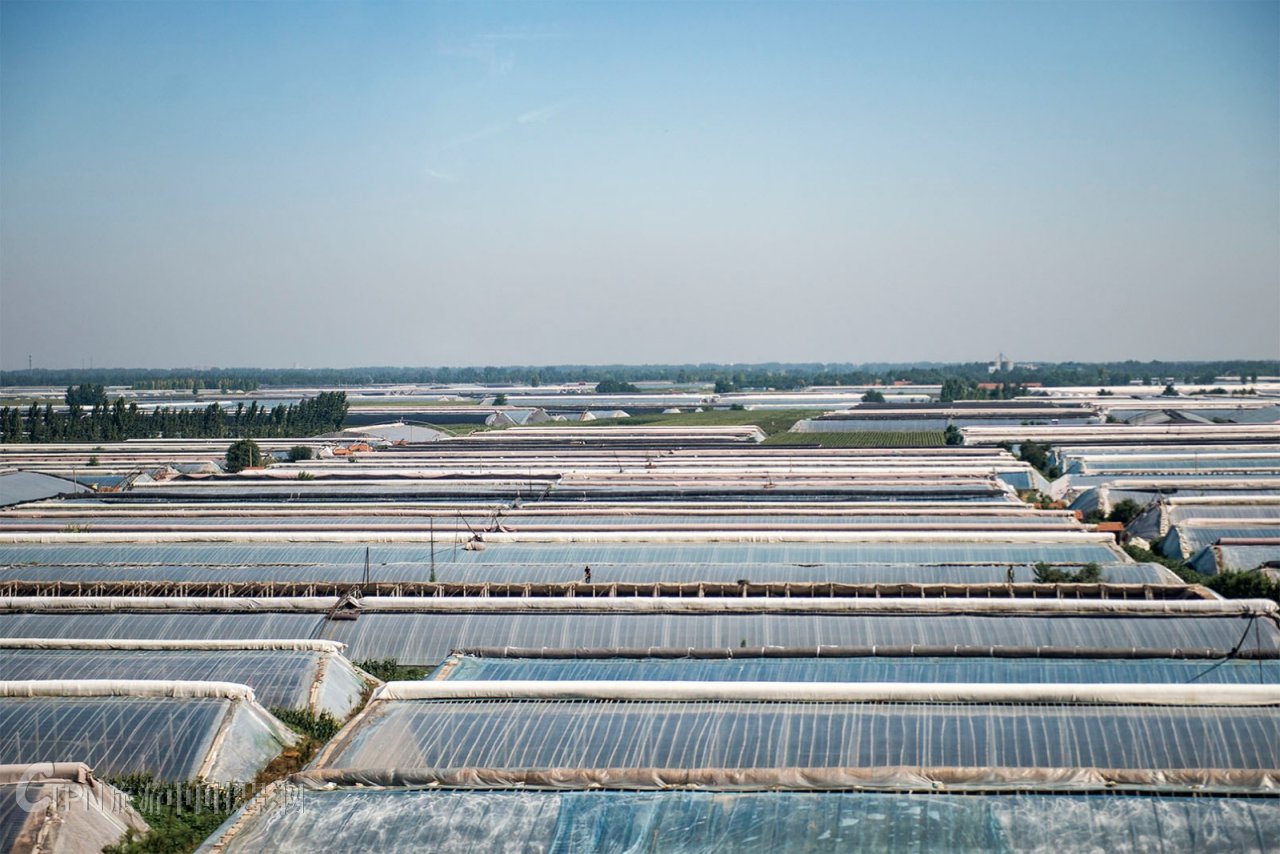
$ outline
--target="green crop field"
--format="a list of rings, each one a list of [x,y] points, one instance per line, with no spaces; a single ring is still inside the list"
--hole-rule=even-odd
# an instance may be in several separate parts
[[[938,447],[945,445],[942,431],[855,431],[851,432],[828,432],[780,433],[766,438],[765,445],[814,445],[833,448],[883,448]]]

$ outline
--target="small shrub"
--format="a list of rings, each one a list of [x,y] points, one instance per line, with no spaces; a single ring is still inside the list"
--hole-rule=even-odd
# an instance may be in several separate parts
[[[1037,562],[1033,568],[1036,583],[1099,583],[1102,579],[1101,569],[1098,564],[1092,562],[1075,571],[1055,568],[1044,562]]]
[[[303,445],[297,445],[290,448],[288,454],[288,459],[292,462],[296,462],[310,460],[314,458],[314,452],[311,447]]]
[[[211,785],[197,782],[161,782],[148,774],[133,774],[111,779],[110,783],[130,796],[133,805],[150,826],[150,830],[142,835],[131,831],[117,843],[103,849],[104,854],[172,854],[193,851],[240,807],[247,798],[247,791],[239,787]]]
[[[370,659],[355,663],[358,668],[383,681],[416,681],[424,679],[430,668],[407,665],[400,665],[396,659],[392,658],[385,659]]]
[[[273,707],[269,710],[276,717],[296,732],[314,741],[322,744],[329,741],[341,729],[342,723],[326,711],[318,714],[305,709],[298,709],[279,707]]]
[[[1249,598],[1265,598],[1280,603],[1280,584],[1256,571],[1226,572],[1208,578],[1207,586],[1224,597],[1234,599]]]

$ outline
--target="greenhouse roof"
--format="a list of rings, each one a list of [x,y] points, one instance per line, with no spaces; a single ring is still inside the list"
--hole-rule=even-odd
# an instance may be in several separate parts
[[[483,549],[465,549],[462,542],[439,540],[434,549],[436,566],[469,566],[499,564],[620,564],[781,563],[804,564],[826,563],[911,564],[960,563],[1115,563],[1125,558],[1105,537],[1081,533],[998,534],[948,538],[923,536],[912,542],[901,532],[845,542],[653,542],[485,543]],[[415,563],[429,568],[433,550],[430,543],[362,543],[263,542],[0,544],[0,565],[52,565],[201,566],[339,564],[363,566],[367,555],[373,568],[385,563]]]
[[[369,707],[317,757],[314,767],[341,769],[476,769],[517,772],[554,770],[568,788],[582,788],[592,778],[635,779],[676,780],[691,770],[725,782],[744,779],[729,772],[757,769],[767,772],[748,779],[765,788],[803,768],[811,786],[836,789],[845,769],[986,768],[992,777],[1007,776],[1000,769],[1125,769],[1150,774],[1163,770],[1213,770],[1266,771],[1280,767],[1280,742],[1274,736],[1280,687],[1249,685],[1127,685],[666,682],[430,682],[390,683],[377,691]]]
[[[1269,544],[1220,544],[1206,547],[1189,561],[1190,565],[1199,572],[1210,574],[1235,571],[1248,571],[1269,564],[1274,565],[1280,561],[1280,539]]]
[[[261,600],[193,600],[189,605],[157,599],[161,609],[149,609],[143,600],[76,598],[65,600],[7,600],[7,613],[0,613],[0,637],[201,639],[235,637],[274,638],[324,637],[346,643],[351,660],[393,658],[404,664],[440,663],[453,649],[487,647],[574,649],[694,649],[853,647],[915,649],[956,646],[995,652],[1010,649],[1089,656],[1089,650],[1168,657],[1227,657],[1248,629],[1246,648],[1268,656],[1280,649],[1280,629],[1267,610],[1247,612],[1236,602],[1152,602],[1150,611],[1122,607],[1142,602],[1110,602],[1111,611],[1048,611],[1053,600],[926,600],[939,606],[928,610],[885,611],[886,600],[856,600],[843,612],[814,613],[778,611],[788,605],[758,605],[754,612],[662,611],[660,601],[647,612],[527,611],[515,603],[495,599],[487,611],[422,610],[414,612],[370,611],[353,620],[327,621],[326,614],[336,600],[326,600],[315,609],[274,612]],[[993,609],[991,613],[963,612],[980,604]],[[1204,608],[1169,610],[1167,606],[1193,604]],[[50,610],[59,602],[69,610]]]
[[[257,703],[249,687],[225,683],[91,680],[0,682],[0,764],[83,761],[104,777],[144,772],[162,780],[190,780],[201,778],[216,782],[248,781],[296,737]]]
[[[71,480],[34,472],[18,471],[16,472],[0,472],[0,507],[40,500],[63,494],[89,491],[88,488]]]
[[[116,843],[129,831],[144,833],[149,827],[133,808],[123,792],[95,778],[87,765],[72,762],[0,765],[0,852],[47,852],[51,854],[91,854]]]
[[[372,850],[393,854],[430,850],[446,854],[504,850],[545,851],[554,854],[583,851],[777,852],[863,851],[890,854],[925,851],[1054,851],[1066,840],[1079,849],[1116,851],[1190,850],[1263,851],[1280,835],[1280,798],[1191,798],[1150,795],[916,794],[870,792],[524,791],[328,788],[319,780],[310,785],[281,787],[255,802],[215,836],[206,850],[227,852]]]
[[[584,566],[591,566],[593,584],[662,582],[683,583],[695,581],[725,583],[746,579],[754,583],[777,582],[837,582],[851,584],[936,583],[1006,583],[1011,569],[1016,584],[1034,581],[1033,562],[983,563],[853,563],[831,562],[816,564],[755,562],[673,563],[551,563],[437,564],[434,573],[429,563],[374,563],[369,569],[370,582],[438,582],[444,584],[518,583],[540,584],[582,582]],[[72,566],[20,565],[0,566],[0,581],[64,581],[68,582],[151,581],[241,583],[254,582],[315,582],[359,584],[365,579],[364,568],[358,564],[201,566],[129,565]],[[1111,583],[1164,585],[1181,583],[1177,576],[1160,564],[1099,562],[1103,580]],[[1079,567],[1082,562],[1044,561]]]
[[[1107,659],[1023,657],[959,657],[820,656],[816,649],[810,657],[739,656],[714,658],[631,657],[600,651],[600,657],[528,658],[506,657],[497,649],[494,655],[453,655],[429,677],[434,680],[577,680],[871,682],[1045,683],[1119,683],[1280,684],[1280,660],[1246,659],[1218,661],[1163,659]]]
[[[259,642],[92,641],[47,639],[0,639],[0,681],[40,680],[186,680],[241,683],[248,686],[265,706],[327,712],[342,720],[355,710],[368,683],[341,654],[342,646],[331,641]]]

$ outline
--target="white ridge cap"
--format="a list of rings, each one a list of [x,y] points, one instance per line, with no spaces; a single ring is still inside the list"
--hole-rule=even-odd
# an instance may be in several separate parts
[[[194,640],[39,638],[0,638],[0,649],[105,650],[159,650],[192,651],[276,650],[285,651],[311,651],[324,653],[341,654],[346,650],[347,644],[329,640],[303,639],[230,640],[224,639]]]
[[[250,687],[238,683],[208,681],[143,680],[46,680],[0,681],[0,697],[15,698],[94,697],[136,697],[181,699],[202,698],[218,698],[236,701],[254,702],[255,696]]]

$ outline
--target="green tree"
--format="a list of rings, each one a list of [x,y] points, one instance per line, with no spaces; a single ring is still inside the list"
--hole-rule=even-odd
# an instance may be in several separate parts
[[[89,407],[108,403],[104,386],[100,384],[85,383],[78,386],[68,386],[64,397],[66,404],[70,407],[76,406]]]
[[[504,406],[508,404],[508,399],[506,394],[500,392],[494,397],[493,405],[498,406]]]
[[[966,393],[966,383],[961,379],[953,377],[947,377],[942,382],[939,400],[943,403],[950,403],[964,398]]]
[[[314,452],[311,447],[304,445],[297,445],[290,448],[288,453],[288,457],[291,462],[295,462],[309,460],[313,458]]]
[[[875,389],[870,389],[861,398],[862,402],[867,403],[885,403],[885,396],[879,391]]]
[[[226,471],[233,473],[239,472],[246,468],[257,467],[263,465],[263,454],[257,443],[250,439],[243,439],[231,444],[226,453]]]
[[[1126,525],[1139,515],[1143,508],[1136,502],[1131,499],[1124,499],[1113,506],[1108,517],[1108,521],[1120,522]]]
[[[1061,476],[1061,470],[1055,465],[1051,464],[1049,455],[1050,445],[1027,441],[1020,444],[1019,449],[1019,455],[1022,460],[1027,462],[1038,470],[1050,480],[1054,480]]]
[[[598,383],[595,389],[596,393],[605,394],[635,393],[640,390],[634,385],[628,382],[621,381],[611,378],[607,378]]]

